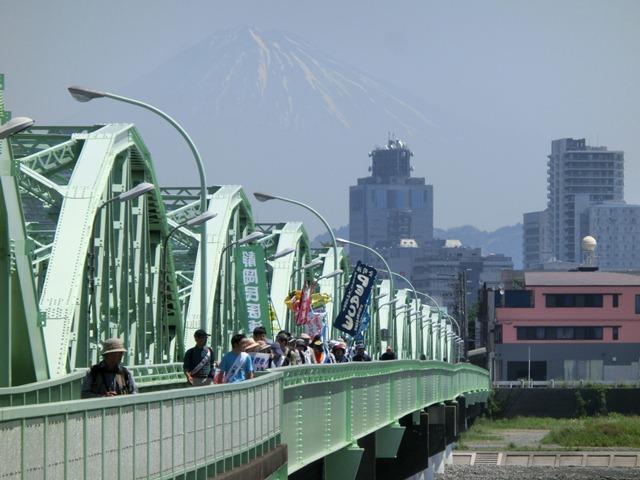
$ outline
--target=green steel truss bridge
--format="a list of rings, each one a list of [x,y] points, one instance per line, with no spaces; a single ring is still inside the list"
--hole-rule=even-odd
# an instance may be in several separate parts
[[[231,335],[241,329],[236,311],[233,264],[222,252],[250,232],[261,231],[266,258],[283,249],[294,249],[292,254],[267,262],[273,329],[299,330],[284,302],[287,293],[333,269],[333,248],[312,249],[303,223],[294,221],[271,224],[256,223],[246,193],[237,185],[210,186],[207,191],[209,211],[217,215],[208,223],[207,245],[201,245],[197,227],[177,227],[200,214],[199,188],[158,186],[151,155],[131,123],[88,126],[36,126],[0,142],[0,478],[280,478],[291,477],[372,478],[366,472],[405,471],[410,463],[417,469],[437,468],[468,417],[476,415],[489,393],[488,372],[467,364],[456,364],[452,329],[430,306],[414,299],[409,290],[390,291],[389,281],[381,280],[376,287],[366,345],[375,358],[390,344],[399,355],[399,361],[292,367],[266,372],[250,382],[186,389],[180,361],[200,323],[200,251],[207,248],[207,325],[219,358]],[[98,359],[100,341],[111,336],[123,336],[129,349],[124,361],[134,373],[142,395],[82,401],[78,391],[87,368]],[[349,278],[349,262],[341,248],[338,262],[344,274],[318,282],[321,293],[333,294],[335,281],[339,291]],[[158,187],[131,202],[103,203],[143,181]],[[417,447],[425,460],[402,459]],[[316,258],[321,260],[317,271],[304,267]],[[174,227],[176,231],[164,249],[165,238]],[[90,296],[90,278],[94,278],[95,293]],[[388,304],[394,293],[398,303]]]

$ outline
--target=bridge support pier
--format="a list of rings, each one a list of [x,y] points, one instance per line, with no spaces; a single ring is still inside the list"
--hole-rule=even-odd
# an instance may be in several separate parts
[[[324,479],[326,480],[338,478],[348,480],[355,480],[365,448],[361,448],[356,444],[351,444],[346,447],[325,457],[324,462]]]
[[[447,446],[451,444],[458,438],[459,429],[458,431],[459,424],[458,411],[459,406],[457,402],[453,401],[454,402],[449,402],[444,406],[445,412],[445,432],[446,436],[445,440]]]
[[[397,422],[396,422],[375,432],[375,454],[376,458],[396,459],[398,452],[406,427],[402,426]]]
[[[461,433],[467,430],[468,426],[467,421],[467,412],[466,397],[461,396],[456,399],[458,403],[458,432]]]
[[[429,423],[428,427],[429,431],[428,460],[431,472],[431,474],[438,473],[444,473],[444,452],[447,446],[446,423],[446,409],[444,403],[427,407]]]
[[[428,466],[429,420],[427,413],[420,411],[401,418],[399,421],[400,426],[404,428],[404,433],[401,437],[395,458],[386,458],[378,456],[376,464],[376,478],[383,479],[407,479],[426,470]],[[397,430],[395,435],[399,435],[399,430]]]

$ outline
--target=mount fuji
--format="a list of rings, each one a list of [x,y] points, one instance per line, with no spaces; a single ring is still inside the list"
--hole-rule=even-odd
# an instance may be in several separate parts
[[[390,133],[407,142],[415,155],[413,162],[417,176],[427,176],[426,159],[436,158],[441,171],[449,168],[447,157],[458,140],[450,137],[460,133],[459,126],[441,112],[399,88],[371,76],[321,51],[295,35],[278,31],[266,31],[253,27],[240,27],[216,32],[161,64],[147,74],[123,86],[118,93],[150,102],[174,116],[189,132],[203,154],[210,184],[242,184],[247,191],[266,191],[298,199],[319,207],[336,226],[348,222],[348,186],[356,183],[356,178],[368,176],[368,152],[377,144],[385,144]],[[124,107],[114,102],[95,103],[91,119],[107,122],[124,121],[136,123],[153,155],[161,182],[166,185],[195,184],[195,172],[189,152],[174,131],[163,122],[143,111]],[[257,207],[259,221],[275,221],[283,218],[309,220],[299,209],[290,210],[282,204],[271,206],[271,202]],[[402,65],[389,65],[398,75],[402,75]],[[309,222],[313,234],[320,233],[314,220]]]

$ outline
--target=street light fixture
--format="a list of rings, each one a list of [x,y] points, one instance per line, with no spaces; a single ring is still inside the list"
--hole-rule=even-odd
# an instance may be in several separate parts
[[[388,301],[377,306],[376,311],[375,309],[374,314],[378,312],[381,308],[387,306],[394,305],[400,300],[397,298],[393,299],[395,300]]]
[[[344,272],[340,269],[339,269],[337,270],[336,270],[321,276],[317,278],[316,282],[317,281],[328,279],[342,274]]]
[[[4,140],[12,135],[20,132],[31,127],[35,122],[31,119],[27,117],[15,117],[4,124],[0,126],[0,140]]]
[[[316,210],[310,206],[302,202],[284,197],[274,195],[262,192],[254,192],[254,196],[258,201],[263,202],[274,200],[278,200],[299,206],[311,212],[323,223],[331,238],[334,252],[334,271],[338,271],[338,249],[335,235],[331,227],[322,215]],[[337,315],[338,291],[338,286],[336,282],[334,282],[334,296],[332,304],[333,315],[334,319]]]
[[[252,242],[257,241],[266,235],[265,233],[259,231],[255,231],[235,242],[236,247],[237,246],[241,246]],[[233,245],[235,243],[233,243],[229,245]]]
[[[94,239],[96,226],[96,222],[102,209],[108,205],[115,202],[127,202],[139,197],[156,188],[153,184],[147,182],[143,182],[128,190],[101,203],[96,210],[94,215],[89,239],[90,243],[88,252],[87,267],[88,292],[89,298],[87,316],[87,323],[89,323],[93,312],[96,321],[95,336],[96,346],[99,342],[99,337],[100,333],[98,313],[96,310],[95,297],[95,264]],[[87,336],[87,356],[90,350],[89,347],[89,336]]]
[[[286,256],[290,254],[295,252],[295,248],[287,248],[273,254],[272,256],[268,258],[268,260],[273,261]]]
[[[164,319],[166,315],[166,289],[167,259],[167,251],[168,243],[172,235],[179,229],[183,227],[195,227],[203,224],[216,217],[217,213],[206,211],[205,212],[182,223],[172,228],[168,233],[163,242],[161,276],[161,282],[162,286],[161,290],[162,300],[161,311],[159,321],[156,327],[159,337],[156,349],[155,361],[158,363],[162,362],[161,354],[162,336],[162,330],[164,323]]]
[[[197,148],[188,134],[181,125],[170,116],[161,110],[151,105],[141,101],[107,92],[90,89],[78,86],[72,86],[67,89],[73,98],[80,102],[87,102],[94,99],[101,98],[108,98],[141,107],[150,111],[161,117],[174,127],[183,138],[187,144],[196,162],[200,181],[200,212],[203,213],[207,211],[207,185],[203,161]],[[207,277],[207,234],[206,223],[203,223],[200,235],[200,280],[201,284],[200,295],[200,328],[206,330],[208,324],[207,320],[208,300],[207,290],[208,286]]]
[[[312,269],[319,266],[323,265],[324,261],[320,258],[316,258],[310,262],[306,264],[301,266],[299,270],[303,270]]]

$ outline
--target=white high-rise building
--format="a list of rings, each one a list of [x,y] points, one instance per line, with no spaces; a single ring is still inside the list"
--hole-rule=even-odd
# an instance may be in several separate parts
[[[552,151],[548,158],[548,232],[551,252],[555,260],[569,262],[581,262],[581,239],[590,233],[589,210],[591,206],[610,201],[623,201],[624,189],[624,153],[620,151],[610,151],[604,146],[587,146],[585,139],[564,138],[552,141]],[[600,239],[594,234],[599,244]]]

